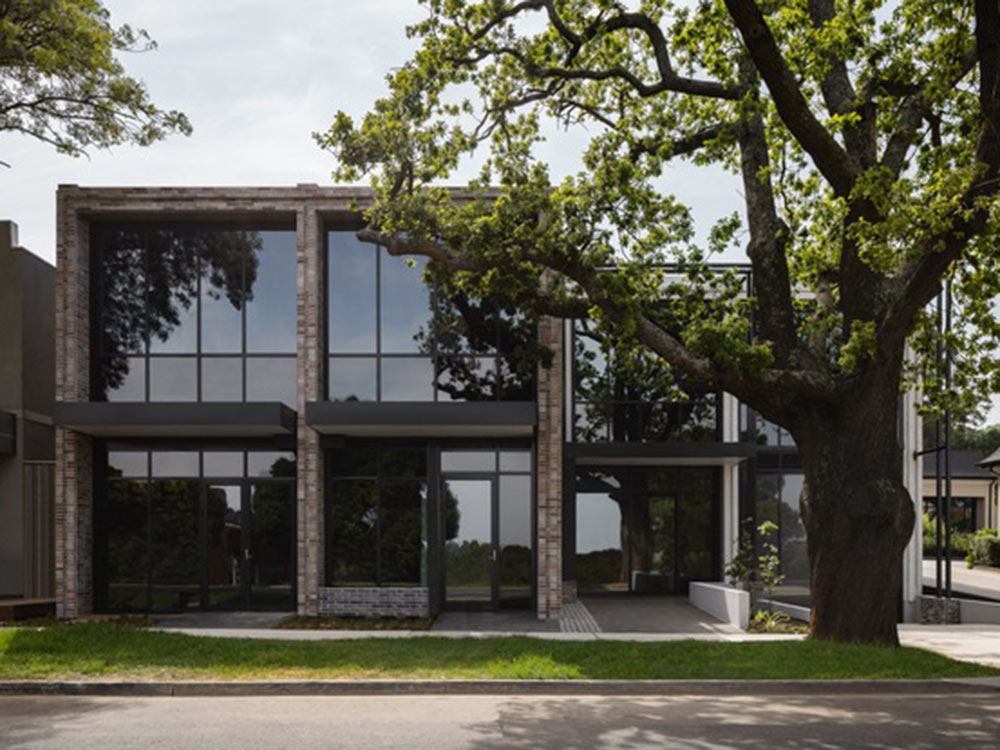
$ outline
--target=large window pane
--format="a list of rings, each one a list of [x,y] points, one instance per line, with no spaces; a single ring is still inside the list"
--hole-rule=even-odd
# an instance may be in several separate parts
[[[207,542],[206,568],[208,607],[226,609],[239,606],[241,602],[240,581],[242,560],[244,547],[242,531],[241,486],[219,484],[206,486],[206,530]]]
[[[426,487],[424,482],[419,480],[384,480],[381,485],[379,519],[380,581],[383,585],[416,584],[426,581],[424,518],[426,514]]]
[[[269,482],[252,485],[250,490],[251,516],[252,523],[250,537],[251,552],[250,563],[251,598],[254,605],[271,609],[293,608],[292,589],[294,575],[295,503],[294,486],[290,483]]]
[[[502,600],[518,600],[526,604],[531,599],[532,567],[531,535],[532,523],[531,480],[530,475],[500,475],[499,480],[500,595]]]
[[[237,357],[205,357],[201,359],[202,377],[202,401],[225,402],[237,402],[243,400],[242,359]]]
[[[96,399],[104,398],[110,402],[138,402],[146,400],[146,359],[137,357],[115,357],[111,358],[100,358],[101,367],[98,374],[97,393]]]
[[[197,359],[193,357],[158,357],[149,359],[150,375],[150,401],[197,401]]]
[[[198,282],[199,274],[196,234],[188,231],[160,228],[147,231],[149,251],[147,261],[149,279],[148,306],[147,310],[150,328],[150,351],[156,353],[197,353],[197,325]]]
[[[147,327],[146,320],[146,294],[147,286],[145,236],[143,230],[108,227],[98,229],[94,235],[96,264],[100,274],[100,326],[101,336],[96,349],[105,354],[144,353]]]
[[[233,231],[201,232],[203,239],[201,246],[201,298],[202,352],[237,353],[241,351],[243,334],[242,312],[245,301],[243,281],[243,263],[256,241],[256,233]]]
[[[332,401],[371,401],[376,399],[376,358],[360,358],[330,357],[329,362],[329,391],[328,398]]]
[[[248,476],[253,477],[296,478],[296,458],[294,452],[278,452],[252,451],[247,454],[248,468]]]
[[[429,351],[426,335],[430,328],[431,313],[429,291],[421,276],[426,259],[413,259],[414,265],[410,266],[407,258],[390,256],[384,251],[381,258],[381,303],[382,307],[381,330],[381,352],[386,353],[403,353]]]
[[[578,492],[576,496],[576,565],[577,583],[580,591],[597,590],[628,590],[628,569],[623,550],[622,537],[625,532],[620,504],[610,493]]]
[[[203,477],[242,477],[244,473],[243,452],[218,452],[212,451],[203,453]]]
[[[371,480],[351,481],[340,481],[331,482],[327,512],[327,583],[333,585],[376,584],[377,514],[376,482]]]
[[[171,480],[152,482],[151,504],[151,611],[182,611],[200,606],[200,579],[201,563],[199,537],[199,481]]]
[[[382,401],[429,401],[433,399],[433,365],[430,360],[418,358],[401,358],[395,357],[381,359],[382,373]]]
[[[112,612],[145,611],[148,607],[148,512],[147,483],[138,481],[114,481],[107,483],[107,515],[105,523],[107,558],[107,609]]]
[[[296,359],[292,357],[277,357],[273,358],[255,357],[248,357],[246,361],[246,401],[278,401],[292,407],[297,406],[296,387],[297,382],[296,371]]]
[[[376,265],[378,248],[359,241],[353,231],[333,231],[328,233],[329,349],[331,353],[374,353],[376,349],[376,310],[377,306],[376,285]]]
[[[497,367],[496,359],[492,357],[480,357],[451,355],[439,357],[436,384],[439,401],[473,401],[496,400],[498,396]]]
[[[799,473],[784,473],[782,480],[780,503],[781,570],[785,578],[784,584],[807,586],[809,579],[809,567],[806,538],[806,534],[800,511],[800,497],[804,482],[804,476]]]
[[[496,470],[496,451],[443,451],[441,455],[441,470],[447,472],[492,472]]]
[[[294,353],[297,347],[296,324],[296,236],[294,231],[263,231],[258,233],[260,240],[259,246],[253,246],[246,258],[245,278],[247,306],[246,313],[247,352]]]

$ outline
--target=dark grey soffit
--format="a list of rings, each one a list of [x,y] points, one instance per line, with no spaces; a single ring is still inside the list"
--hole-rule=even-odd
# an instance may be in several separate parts
[[[16,453],[16,416],[10,412],[0,411],[0,453]]]
[[[97,437],[263,437],[295,434],[296,412],[280,402],[242,403],[238,402],[214,403],[181,402],[171,403],[144,403],[64,402],[55,404],[54,421],[56,425]]]
[[[500,437],[532,435],[537,421],[537,404],[533,401],[512,402],[475,402],[437,403],[415,402],[314,402],[306,404],[306,424],[321,434],[367,436],[439,436]]]
[[[698,465],[715,466],[739,464],[755,454],[756,446],[749,442],[696,442],[674,441],[647,443],[596,443],[590,444],[572,443],[565,445],[565,456],[575,459],[576,464],[587,465]]]

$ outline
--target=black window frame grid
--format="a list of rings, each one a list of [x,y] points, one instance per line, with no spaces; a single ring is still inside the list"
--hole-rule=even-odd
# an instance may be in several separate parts
[[[248,399],[248,360],[267,359],[297,359],[297,350],[290,352],[247,352],[247,303],[240,307],[240,352],[203,352],[202,302],[203,260],[199,255],[197,262],[195,299],[195,352],[151,352],[151,335],[148,319],[150,283],[147,241],[143,242],[145,285],[143,292],[143,352],[124,352],[118,355],[103,350],[105,244],[98,239],[103,232],[129,230],[145,233],[155,229],[183,231],[209,231],[290,232],[298,238],[294,221],[255,220],[243,221],[202,221],[168,220],[118,221],[101,219],[93,221],[90,227],[91,251],[91,274],[90,330],[91,340],[91,384],[101,383],[101,363],[116,357],[143,360],[143,398],[136,403],[171,403],[171,401],[151,399],[151,362],[156,360],[179,359],[195,359],[195,403],[263,403]],[[207,401],[203,398],[203,360],[240,360],[240,399],[213,400]],[[246,258],[242,256],[240,269],[241,287],[246,285]],[[100,400],[108,401],[107,393],[100,393]],[[297,371],[294,380],[297,400]],[[293,296],[298,296],[297,285]],[[297,403],[286,404],[295,408]]]
[[[443,371],[438,363],[450,357],[491,360],[496,384],[496,396],[488,401],[508,401],[501,386],[505,360],[510,356],[500,347],[500,327],[495,330],[495,340],[490,352],[483,353],[469,352],[442,352],[437,345],[437,341],[432,339],[432,351],[428,353],[386,352],[382,351],[382,275],[383,259],[387,253],[384,246],[372,244],[371,249],[375,257],[375,350],[370,352],[330,351],[330,306],[331,284],[330,234],[334,232],[355,232],[362,228],[360,224],[349,222],[327,222],[323,227],[324,246],[322,275],[323,279],[323,301],[324,323],[323,391],[325,400],[331,401],[331,373],[334,360],[370,360],[374,362],[375,378],[375,395],[373,400],[360,399],[372,403],[402,403],[396,400],[383,401],[383,369],[382,364],[384,360],[402,360],[431,362],[431,379],[428,385],[431,398],[421,399],[422,403],[464,403],[449,398],[438,389],[439,377]],[[436,308],[438,288],[425,284],[430,301],[429,307],[432,317]],[[537,374],[532,372],[529,401],[537,398]],[[537,322],[534,335],[537,341]]]

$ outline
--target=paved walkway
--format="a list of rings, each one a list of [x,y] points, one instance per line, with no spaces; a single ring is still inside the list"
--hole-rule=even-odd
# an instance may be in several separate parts
[[[675,596],[594,595],[580,597],[580,602],[585,606],[602,633],[609,634],[635,633],[640,632],[651,635],[736,635],[744,633],[738,627],[722,622],[690,605],[685,597]]]
[[[1000,625],[930,625],[902,624],[898,627],[902,645],[925,648],[945,655],[952,658],[979,663],[1000,668]]]
[[[952,564],[952,586],[954,592],[967,594],[990,599],[1000,600],[1000,570],[995,568],[979,567],[968,569],[963,559],[953,559]],[[936,586],[936,559],[923,559],[923,585],[932,587]],[[946,574],[943,560],[942,567],[942,588]]]

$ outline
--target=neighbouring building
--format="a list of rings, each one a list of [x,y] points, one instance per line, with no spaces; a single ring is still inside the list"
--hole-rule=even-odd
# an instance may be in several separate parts
[[[54,512],[53,506],[54,430],[52,419],[55,373],[54,358],[55,292],[56,272],[52,265],[19,246],[17,226],[13,221],[0,221],[0,599],[38,599],[54,597],[53,542]]]
[[[980,452],[974,450],[958,449],[950,453],[952,485],[951,523],[953,532],[973,532],[985,528],[995,528],[997,524],[997,502],[996,493],[997,475],[984,466],[986,461]],[[946,495],[946,489],[943,452],[938,463],[935,454],[930,453],[923,456],[923,512],[933,519],[936,511],[939,471],[941,476],[940,495],[944,504]]]
[[[669,398],[656,386],[657,372],[632,380],[615,366],[615,353],[586,322],[531,317],[518,310],[442,294],[421,282],[420,264],[357,241],[358,207],[371,198],[367,189],[302,186],[288,188],[60,188],[58,198],[56,559],[59,615],[72,617],[85,612],[266,608],[362,616],[423,615],[450,608],[523,608],[550,619],[579,594],[684,593],[691,581],[720,581],[745,518],[776,520],[788,596],[809,597],[805,537],[797,507],[802,471],[790,438],[726,393],[704,393],[677,383]],[[912,618],[920,586],[917,530],[901,594],[905,615]],[[919,428],[910,399],[902,413],[901,451],[919,451]],[[920,478],[916,462],[908,462],[906,482],[916,496]],[[549,366],[538,366],[533,355],[539,343],[551,351]]]

